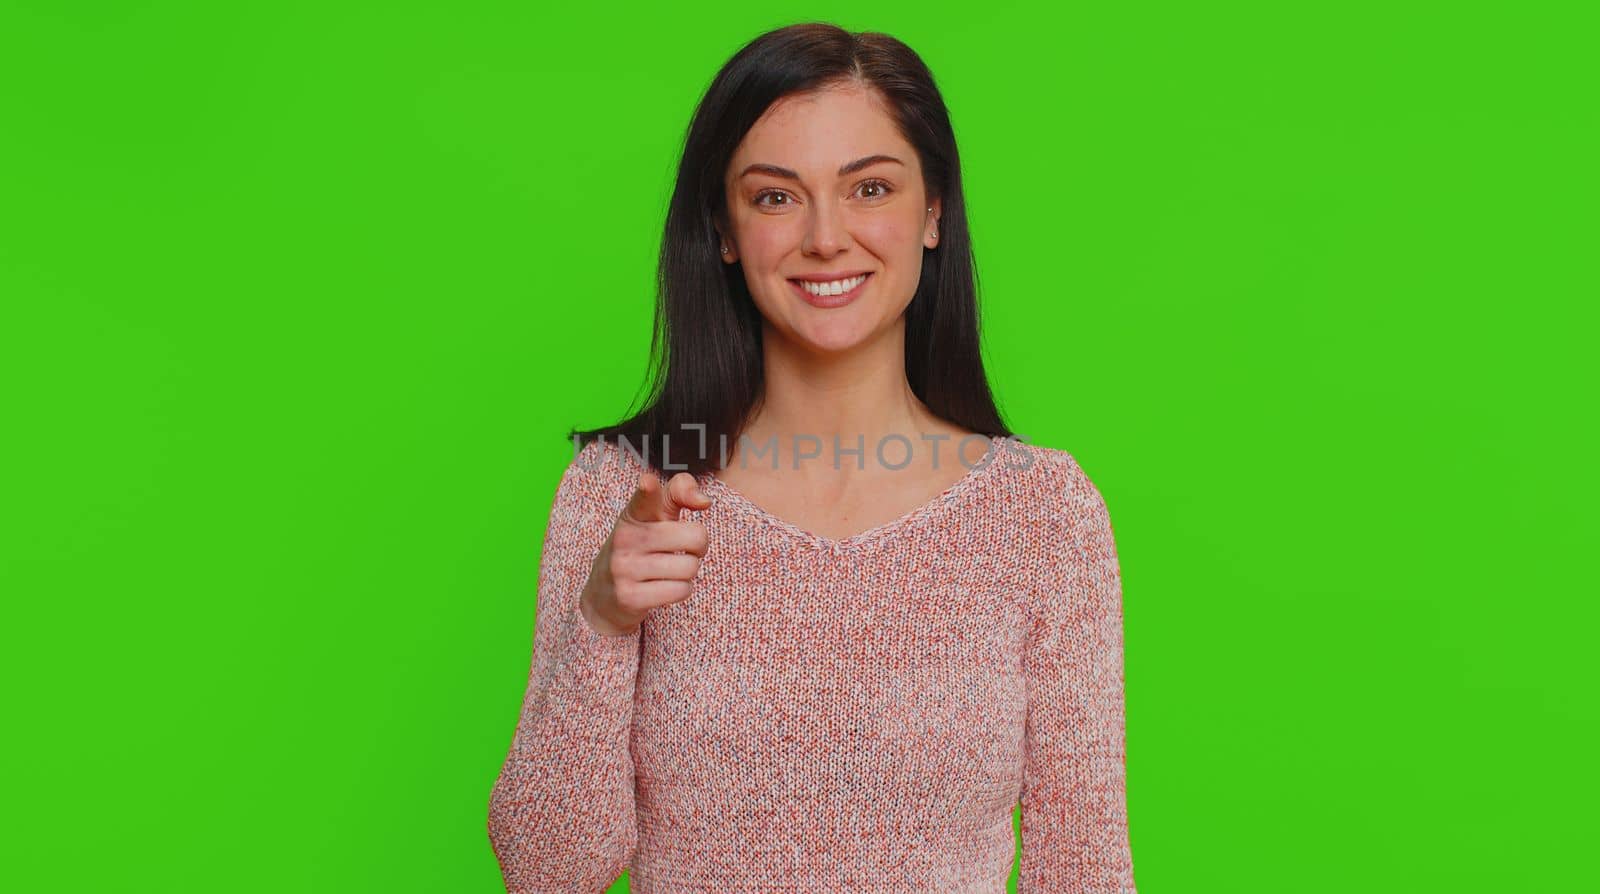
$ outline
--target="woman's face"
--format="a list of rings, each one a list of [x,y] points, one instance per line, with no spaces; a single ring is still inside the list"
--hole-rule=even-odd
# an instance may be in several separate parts
[[[719,226],[726,263],[740,262],[750,294],[770,327],[796,343],[817,351],[843,351],[869,340],[896,324],[918,287],[924,250],[936,246],[939,202],[926,200],[918,155],[900,134],[874,91],[852,84],[784,98],[773,104],[746,134],[726,171],[727,227]],[[868,276],[852,293],[809,298],[796,279],[850,280],[860,274]]]

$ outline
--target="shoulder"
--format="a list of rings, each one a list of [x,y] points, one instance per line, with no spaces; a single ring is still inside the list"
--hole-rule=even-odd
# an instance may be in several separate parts
[[[594,440],[577,450],[575,442],[571,445],[574,449],[560,479],[557,496],[558,502],[580,502],[591,504],[612,514],[620,511],[632,494],[643,465],[637,457],[613,441]]]
[[[1105,513],[1105,504],[1099,490],[1073,454],[1063,449],[1007,437],[1001,441],[994,462],[998,463],[1014,506],[1020,503],[1030,517],[1054,520],[1059,526],[1080,523],[1096,513]]]
[[[1036,619],[1059,618],[1101,578],[1117,574],[1116,556],[1108,511],[1099,489],[1073,454],[1065,449],[1007,439],[996,461],[1001,463],[1002,474],[997,477],[1005,491],[1010,535],[1018,539],[1014,546],[1017,555],[1026,561],[1030,584],[1022,598],[1028,614]]]

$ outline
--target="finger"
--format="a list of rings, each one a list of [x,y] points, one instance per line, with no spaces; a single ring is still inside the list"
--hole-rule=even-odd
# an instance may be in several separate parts
[[[636,522],[650,522],[666,520],[677,520],[676,512],[669,518],[662,518],[663,489],[659,480],[652,470],[644,469],[639,472],[635,491],[621,514],[623,518]]]
[[[701,567],[701,559],[697,556],[689,554],[667,553],[646,553],[627,557],[622,571],[625,579],[637,582],[645,582],[661,580],[678,581],[689,581],[695,577]]]
[[[629,586],[629,591],[636,598],[635,609],[651,609],[664,605],[683,601],[693,593],[690,581],[661,579],[636,582]]]
[[[697,480],[687,472],[679,472],[668,480],[660,492],[658,505],[656,507],[657,519],[665,521],[679,521],[680,509],[704,509],[710,506],[710,501],[701,490]]]
[[[670,479],[666,490],[677,508],[686,508],[694,510],[703,510],[709,508],[711,501],[696,478],[687,472],[679,472]]]
[[[683,552],[701,556],[706,554],[709,544],[708,533],[703,523],[696,521],[669,521],[650,525],[647,534],[641,540],[646,552]]]
[[[696,478],[687,472],[681,472],[673,476],[664,487],[652,469],[641,470],[638,488],[625,511],[628,517],[637,522],[678,521],[680,510],[684,508],[702,510],[710,506],[711,502],[701,488]]]

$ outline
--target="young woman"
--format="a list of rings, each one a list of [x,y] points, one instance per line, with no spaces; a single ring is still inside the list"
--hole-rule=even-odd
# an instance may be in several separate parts
[[[509,891],[602,891],[626,869],[634,892],[716,891],[1003,892],[1016,864],[1019,892],[1134,892],[1126,815],[1121,584],[1109,515],[1097,490],[1068,452],[1021,442],[1002,424],[980,361],[976,291],[956,145],[944,103],[919,56],[893,37],[806,23],[760,35],[725,64],[699,105],[686,141],[661,252],[653,398],[641,413],[605,429],[572,433],[578,453],[558,486],[542,553],[532,671],[510,751],[492,792],[488,830]],[[1019,799],[1023,818],[1020,865],[1011,821]]]

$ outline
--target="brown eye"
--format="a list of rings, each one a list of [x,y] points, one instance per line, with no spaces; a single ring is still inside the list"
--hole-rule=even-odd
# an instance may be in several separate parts
[[[780,191],[770,190],[758,193],[753,199],[754,204],[761,205],[765,204],[771,207],[780,207],[784,204],[789,204],[786,194]],[[762,201],[768,197],[777,197],[784,198],[786,201],[780,203]]]
[[[871,180],[863,182],[861,189],[872,188],[878,190],[876,195],[867,196],[867,198],[879,198],[893,191],[891,187],[885,181],[879,180]]]

